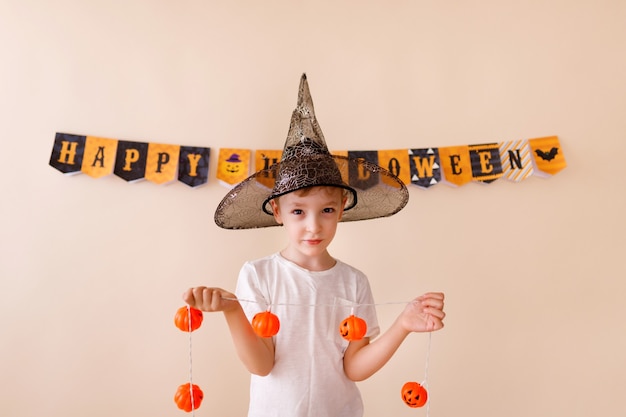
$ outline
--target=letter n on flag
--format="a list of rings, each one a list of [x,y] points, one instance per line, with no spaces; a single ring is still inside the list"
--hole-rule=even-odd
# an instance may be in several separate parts
[[[362,165],[358,164],[349,164],[349,183],[352,187],[365,190],[375,186],[379,181],[379,177],[378,173],[373,173],[370,171],[364,169]],[[378,151],[348,151],[348,156],[350,159],[361,160],[378,165]]]
[[[200,186],[208,182],[210,157],[210,148],[202,147],[181,146],[180,150],[178,166],[178,180],[193,188]]]
[[[119,140],[118,145],[114,169],[114,174],[128,182],[133,182],[141,180],[145,177],[146,164],[148,149],[148,143],[125,141]]]
[[[515,182],[520,182],[533,175],[534,170],[532,160],[531,151],[527,140],[519,140],[515,141],[503,142],[499,144],[500,159],[501,159],[503,174],[503,178]]]
[[[91,136],[86,136],[85,149],[81,171],[93,178],[100,178],[112,174],[114,167],[116,153],[118,141],[115,139],[110,139]]]
[[[428,188],[438,184],[441,180],[441,162],[439,158],[439,150],[436,148],[424,148],[422,149],[410,149],[408,150],[411,174],[411,183],[422,188]]]
[[[156,184],[163,184],[175,181],[178,175],[178,166],[180,150],[180,146],[176,145],[159,144],[155,143],[149,143],[146,164],[146,170],[145,177],[147,180]]]
[[[63,173],[71,175],[80,173],[84,154],[86,137],[84,136],[61,133],[55,133],[55,140],[49,164],[54,168]]]
[[[541,138],[531,139],[528,141],[533,153],[533,159],[536,170],[535,175],[542,177],[548,177],[557,173],[566,167],[566,162],[557,136],[550,136]]]

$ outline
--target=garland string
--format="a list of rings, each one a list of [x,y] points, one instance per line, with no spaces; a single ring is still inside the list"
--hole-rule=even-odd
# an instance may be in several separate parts
[[[190,394],[192,413],[192,417],[195,417],[195,411],[194,396],[193,387],[192,356],[192,324],[191,309],[189,305],[187,306],[189,333],[189,384]]]

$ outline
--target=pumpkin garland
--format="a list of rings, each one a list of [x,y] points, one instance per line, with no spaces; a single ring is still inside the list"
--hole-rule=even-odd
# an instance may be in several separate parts
[[[194,331],[198,329],[201,325],[203,320],[203,314],[201,310],[188,306],[183,306],[178,309],[175,315],[174,322],[177,328],[185,332]]]
[[[191,366],[191,333],[201,327],[203,319],[203,311],[189,306],[179,307],[174,318],[175,326],[182,331],[189,333],[190,364],[190,374],[189,382],[179,386],[174,396],[174,400],[178,408],[187,412],[191,412],[200,407],[205,394],[198,385],[192,383]],[[266,338],[275,336],[280,328],[280,319],[268,309],[265,311],[255,314],[251,322],[251,326],[256,334],[261,337]],[[339,324],[339,332],[342,337],[350,342],[363,339],[367,332],[367,325],[366,321],[352,313]],[[423,384],[411,381],[404,384],[401,390],[401,398],[406,405],[412,408],[419,408],[428,403],[428,393]],[[428,355],[429,357],[432,333],[429,333]],[[429,358],[427,356],[425,378],[428,371]]]
[[[356,341],[360,340],[364,337],[367,332],[367,326],[366,321],[352,314],[350,316],[343,320],[339,327],[339,332],[343,338],[349,341]]]
[[[420,384],[416,382],[406,382],[403,386],[401,390],[402,399],[409,407],[414,408],[423,407],[421,406],[425,405],[428,399],[428,395],[426,389]]]
[[[189,412],[198,408],[199,408],[203,399],[204,395],[202,391],[199,386],[191,383],[186,383],[179,386],[174,397],[174,401],[175,401],[179,409]]]
[[[251,323],[254,330],[257,335],[261,337],[266,338],[275,336],[278,332],[280,328],[280,322],[277,316],[269,310],[262,312],[256,314],[253,318]]]

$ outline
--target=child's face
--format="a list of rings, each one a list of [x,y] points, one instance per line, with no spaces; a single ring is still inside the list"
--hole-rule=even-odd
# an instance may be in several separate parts
[[[294,260],[327,255],[327,248],[332,241],[336,232],[337,224],[341,218],[346,199],[341,188],[335,187],[312,187],[307,189],[292,192],[271,201],[272,207],[276,221],[284,226],[289,236],[289,244],[287,249]]]

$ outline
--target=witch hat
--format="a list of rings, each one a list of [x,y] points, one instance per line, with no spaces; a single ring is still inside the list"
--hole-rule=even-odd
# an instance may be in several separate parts
[[[390,216],[398,212],[407,204],[409,196],[407,188],[399,178],[387,170],[368,161],[337,155],[332,155],[329,151],[315,115],[306,75],[302,74],[300,83],[297,106],[293,112],[289,129],[280,161],[268,168],[258,171],[231,189],[218,206],[215,213],[215,222],[219,227],[227,229],[244,229],[277,226],[269,202],[273,199],[296,190],[316,186],[334,186],[347,190],[347,199],[341,221],[355,221]]]

